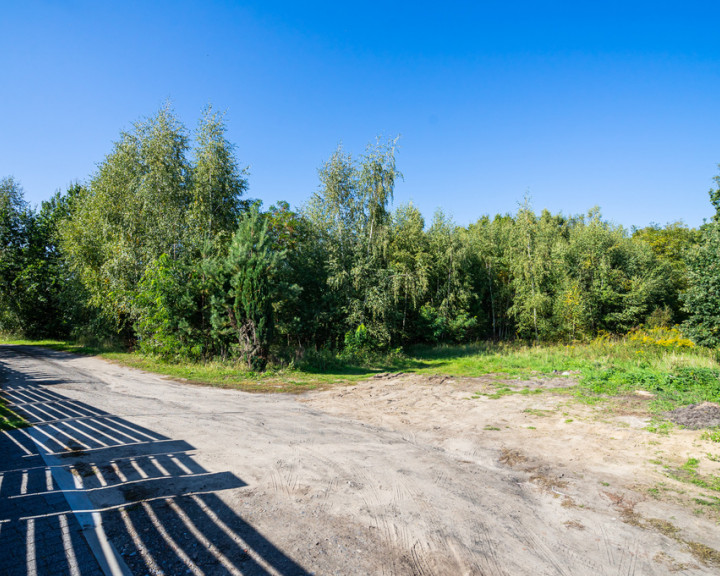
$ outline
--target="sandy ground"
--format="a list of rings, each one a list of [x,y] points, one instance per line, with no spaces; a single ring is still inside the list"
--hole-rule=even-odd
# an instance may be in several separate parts
[[[698,474],[719,474],[719,445],[701,439],[702,431],[674,430],[667,437],[647,431],[646,397],[631,397],[609,408],[578,405],[569,395],[549,389],[573,386],[572,376],[543,380],[506,382],[512,388],[544,391],[491,398],[498,380],[384,375],[360,384],[297,396],[250,394],[183,384],[99,360],[34,349],[0,347],[5,391],[16,391],[11,399],[64,448],[47,448],[63,454],[81,486],[102,515],[107,534],[134,574],[360,574],[607,575],[719,574],[720,516],[712,491],[669,477],[691,457],[699,458]]]

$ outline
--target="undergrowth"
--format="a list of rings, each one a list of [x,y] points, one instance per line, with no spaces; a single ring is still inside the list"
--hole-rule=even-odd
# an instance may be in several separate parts
[[[410,372],[418,374],[438,374],[456,377],[480,377],[493,374],[504,378],[571,378],[579,380],[570,392],[583,402],[598,402],[608,398],[633,394],[640,389],[652,394],[651,410],[657,413],[683,405],[707,401],[720,402],[720,368],[717,351],[694,346],[675,329],[636,329],[623,338],[601,336],[588,343],[534,345],[516,342],[505,343],[479,342],[464,345],[416,346],[388,351],[351,350],[339,353],[324,349],[307,351],[293,355],[288,351],[277,354],[277,360],[261,372],[252,371],[246,366],[233,361],[172,362],[155,357],[120,351],[115,347],[91,346],[65,341],[13,341],[12,344],[35,344],[66,351],[101,355],[111,360],[194,382],[259,391],[295,392],[342,382],[354,382],[380,372]],[[508,394],[508,390],[497,390],[496,395]]]

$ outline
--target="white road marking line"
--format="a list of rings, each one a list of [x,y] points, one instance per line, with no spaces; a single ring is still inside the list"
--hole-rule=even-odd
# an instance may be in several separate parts
[[[78,422],[87,428],[88,428],[94,432],[106,438],[111,439],[114,443],[118,444],[122,444],[123,442],[117,438],[114,437],[106,432],[101,431],[96,428],[88,423],[88,420],[92,421],[96,424],[98,424],[96,421],[90,419]]]
[[[88,450],[92,448],[83,442],[72,436],[63,430],[62,430],[53,424],[48,424],[48,426],[57,432],[62,436],[68,437],[69,442],[74,443],[80,446],[84,450]],[[75,447],[72,448],[75,449]]]
[[[64,422],[62,423],[73,431],[84,436],[94,442],[101,445],[103,447],[107,447],[108,445],[100,440],[86,433],[72,425],[68,422]]]
[[[110,429],[111,431],[124,437],[135,443],[139,442],[140,440],[123,432],[115,429],[110,426],[107,422],[99,422],[93,418],[89,420],[99,426]],[[115,437],[110,434],[106,432],[100,432],[105,436],[111,438],[119,444],[124,444],[128,442],[119,438]]]
[[[70,470],[74,484],[76,490],[82,490],[84,486],[82,479],[79,472],[75,467],[71,465]]]
[[[152,441],[156,441],[161,439],[161,438],[153,436],[149,434],[143,432],[137,428],[133,428],[121,422],[115,420],[111,420],[112,423],[119,427],[129,430],[134,434],[138,435],[143,436]],[[125,434],[124,432],[121,433]]]
[[[72,451],[69,447],[49,434],[39,426],[35,426],[30,430],[36,431],[46,436],[50,440],[51,440],[57,444],[61,447],[63,451]],[[48,453],[51,453],[52,451],[48,449],[46,445],[41,445],[46,449]],[[34,439],[36,437],[30,436]]]
[[[99,468],[99,467],[94,464],[93,464],[91,468],[99,482],[102,487],[106,487],[107,483]]]

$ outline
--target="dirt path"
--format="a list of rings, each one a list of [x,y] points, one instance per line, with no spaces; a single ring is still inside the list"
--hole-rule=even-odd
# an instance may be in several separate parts
[[[489,382],[393,376],[300,397],[257,395],[187,385],[93,359],[40,350],[0,347],[5,396],[25,412],[47,440],[43,449],[63,458],[78,487],[101,513],[107,535],[134,574],[378,574],[591,575],[716,574],[720,568],[712,563],[720,546],[717,509],[711,495],[694,485],[669,478],[663,465],[679,468],[690,456],[699,457],[720,448],[700,439],[700,432],[677,431],[666,437],[646,432],[642,399],[613,414],[570,403],[566,394],[508,395],[495,400],[475,393],[494,390]],[[703,458],[697,473],[718,473],[719,463]],[[534,388],[573,382],[561,378],[554,382],[511,383]]]

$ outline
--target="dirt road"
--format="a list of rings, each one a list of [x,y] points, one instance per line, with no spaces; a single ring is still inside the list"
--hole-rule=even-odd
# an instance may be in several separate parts
[[[718,445],[700,439],[700,432],[682,430],[663,437],[644,430],[647,422],[641,398],[609,413],[570,402],[567,395],[550,392],[493,398],[477,393],[494,390],[494,382],[390,375],[356,385],[298,396],[256,395],[180,383],[99,360],[32,348],[0,347],[3,395],[35,424],[34,433],[12,432],[15,449],[43,454],[47,463],[41,481],[19,480],[16,485],[41,492],[62,485],[70,500],[86,498],[92,510],[73,509],[78,515],[99,511],[105,536],[132,574],[357,574],[608,575],[717,574],[720,544],[718,502],[704,488],[668,476],[690,457],[720,452]],[[512,382],[513,387],[542,388],[573,385],[569,378],[554,381]],[[720,463],[704,457],[698,465],[697,474],[718,474]],[[11,473],[5,472],[0,497],[9,497]],[[0,527],[0,550],[6,529]]]

